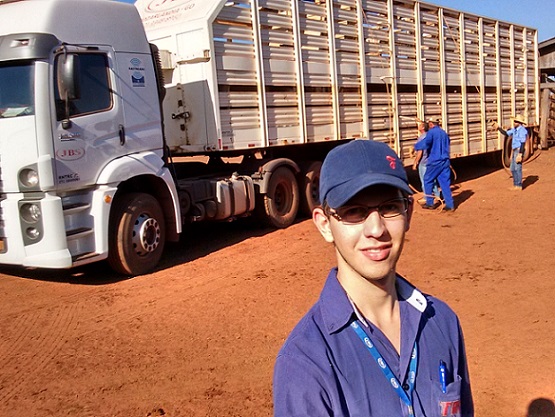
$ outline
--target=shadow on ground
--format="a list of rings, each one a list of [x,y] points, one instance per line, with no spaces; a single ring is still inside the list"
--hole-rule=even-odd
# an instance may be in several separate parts
[[[555,417],[555,404],[552,400],[544,398],[535,399],[530,403],[526,417]]]

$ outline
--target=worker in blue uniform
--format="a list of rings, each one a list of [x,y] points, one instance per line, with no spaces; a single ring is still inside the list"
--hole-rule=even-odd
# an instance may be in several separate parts
[[[497,125],[495,125],[500,132],[507,136],[512,137],[511,146],[511,155],[510,170],[512,174],[513,182],[513,186],[510,190],[522,191],[523,187],[522,165],[525,149],[525,145],[528,138],[528,131],[525,126],[524,117],[521,115],[516,115],[512,117],[513,123],[513,128],[505,130]]]
[[[313,221],[325,240],[334,245],[337,265],[329,274],[319,299],[289,335],[276,360],[273,384],[275,417],[355,416],[376,417],[472,417],[474,413],[463,336],[457,316],[445,303],[434,297],[422,293],[395,271],[410,224],[413,207],[412,194],[402,162],[387,144],[375,141],[356,140],[334,148],[327,156],[321,169],[320,184],[321,205],[313,210]]]
[[[437,208],[432,194],[435,181],[439,183],[444,199],[445,204],[444,211],[455,211],[455,206],[451,191],[450,146],[450,139],[448,135],[439,125],[439,120],[429,120],[429,129],[425,138],[414,146],[414,150],[428,151],[428,158],[426,172],[424,178],[424,190],[426,197],[426,204],[421,207],[427,209],[433,209]]]
[[[419,177],[421,182],[422,191],[424,192],[425,188],[424,185],[424,181],[427,164],[428,156],[427,152],[420,150],[415,152],[415,156],[413,164],[413,170],[418,170]],[[416,142],[417,143],[421,142],[426,137],[428,129],[428,124],[425,122],[419,122],[418,126],[419,136]],[[441,196],[438,185],[437,181],[434,181],[433,190],[434,199],[441,200]],[[417,202],[422,205],[426,203],[426,198],[424,193],[424,197]]]

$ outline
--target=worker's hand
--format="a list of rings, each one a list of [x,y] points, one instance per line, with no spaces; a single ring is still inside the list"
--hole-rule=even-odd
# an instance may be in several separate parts
[[[418,164],[417,162],[414,162],[412,166],[413,171],[414,170],[417,170]]]
[[[515,162],[519,164],[522,163],[522,158],[523,160],[522,155],[523,157],[522,153],[520,153],[516,156],[515,161]]]

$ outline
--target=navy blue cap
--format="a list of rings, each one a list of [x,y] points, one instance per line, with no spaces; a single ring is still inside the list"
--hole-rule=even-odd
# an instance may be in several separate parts
[[[321,170],[319,195],[321,204],[325,201],[329,207],[334,208],[340,207],[362,190],[372,185],[388,185],[397,188],[410,195],[413,193],[409,186],[406,172],[402,162],[392,149],[385,143],[370,140],[358,139],[332,149],[324,160]]]

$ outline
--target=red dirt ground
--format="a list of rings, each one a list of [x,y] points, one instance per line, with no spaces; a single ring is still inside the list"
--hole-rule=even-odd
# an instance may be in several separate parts
[[[33,271],[4,267],[0,269],[0,415],[4,416],[120,416],[124,417],[171,416],[257,417],[272,415],[271,382],[274,357],[290,330],[317,298],[329,268],[334,265],[332,248],[325,243],[308,219],[285,230],[262,230],[245,221],[189,230],[180,243],[168,247],[161,265],[154,274],[128,279],[117,278],[103,263],[70,271]],[[525,190],[521,192],[508,191],[511,181],[506,171],[487,167],[478,159],[455,163],[458,176],[455,192],[458,210],[453,214],[423,211],[417,207],[398,270],[423,290],[445,299],[459,315],[465,332],[477,417],[555,417],[555,382],[555,293],[553,237],[555,233],[555,150],[549,150],[524,166]]]

